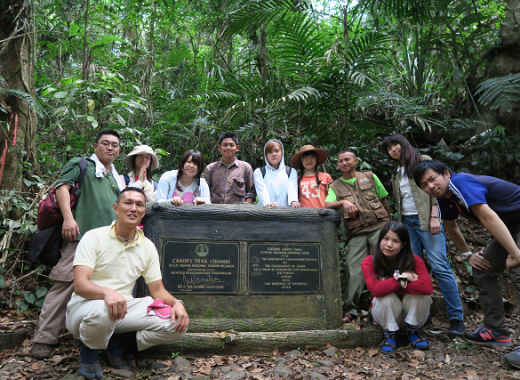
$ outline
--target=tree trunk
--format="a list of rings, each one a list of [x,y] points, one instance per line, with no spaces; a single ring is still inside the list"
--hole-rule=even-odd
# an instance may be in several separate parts
[[[0,189],[22,190],[24,161],[31,163],[35,170],[39,170],[36,158],[35,140],[37,125],[36,115],[28,103],[19,96],[15,95],[12,91],[24,92],[34,97],[33,65],[34,61],[34,44],[35,33],[31,10],[31,3],[23,0],[7,0],[0,11],[0,86],[3,90],[0,94],[0,153]]]
[[[510,74],[520,73],[520,0],[507,0],[506,19],[501,28],[501,43],[497,49],[494,49],[487,75],[489,78],[503,76]],[[503,125],[507,128],[511,135],[516,135],[520,134],[520,101],[518,101],[511,111],[504,111],[497,113],[496,118],[497,122]]]

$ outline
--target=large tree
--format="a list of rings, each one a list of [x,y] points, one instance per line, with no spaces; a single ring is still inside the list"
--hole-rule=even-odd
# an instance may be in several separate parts
[[[33,68],[33,50],[35,42],[35,29],[32,20],[32,11],[31,2],[20,0],[4,0],[0,12],[0,189],[8,189],[21,190],[23,185],[23,174],[24,162],[36,165],[34,142],[36,133],[37,121],[36,116],[31,105],[34,91]]]

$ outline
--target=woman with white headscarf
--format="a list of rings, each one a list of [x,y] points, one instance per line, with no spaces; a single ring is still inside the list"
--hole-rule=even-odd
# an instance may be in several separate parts
[[[255,187],[258,198],[258,204],[265,206],[276,207],[282,206],[301,207],[298,198],[298,194],[297,171],[294,169],[285,165],[283,144],[279,140],[271,139],[264,145],[264,158],[267,166],[261,168],[257,168],[254,172],[254,179]]]

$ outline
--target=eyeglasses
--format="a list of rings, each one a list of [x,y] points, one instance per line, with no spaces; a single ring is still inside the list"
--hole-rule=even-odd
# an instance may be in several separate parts
[[[109,146],[113,146],[111,147],[114,148],[114,149],[119,147],[121,145],[117,142],[111,142],[104,140],[105,141],[101,141],[100,143],[103,147],[108,148]]]

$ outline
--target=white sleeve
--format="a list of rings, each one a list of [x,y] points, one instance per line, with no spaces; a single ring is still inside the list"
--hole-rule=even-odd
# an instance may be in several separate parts
[[[175,170],[166,172],[161,176],[159,181],[158,186],[156,197],[157,201],[168,201],[172,199],[177,177],[177,170]]]
[[[292,202],[298,202],[298,179],[297,170],[294,168],[292,168],[288,180],[288,205],[290,206]]]
[[[262,177],[262,172],[260,168],[258,168],[254,170],[254,183],[256,191],[258,198],[258,204],[263,206],[267,205],[271,203],[270,200],[269,194],[265,185],[263,175]]]
[[[154,202],[156,197],[156,194],[153,183],[149,182],[151,181],[145,180],[144,182],[139,180],[135,181],[136,180],[130,180],[128,187],[136,187],[144,190],[147,202]]]
[[[200,178],[200,197],[203,198],[206,204],[211,204],[211,199],[210,192],[208,184],[204,178]]]

